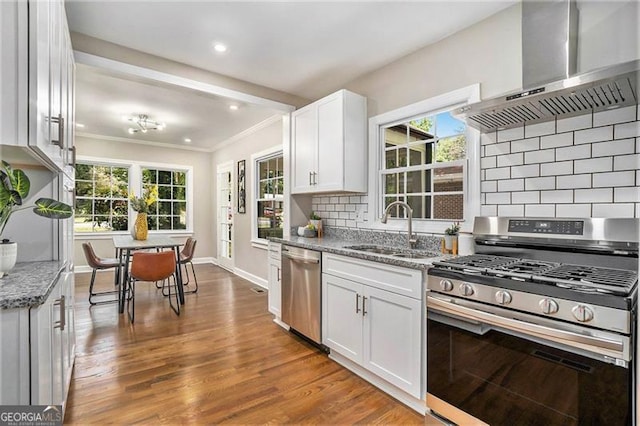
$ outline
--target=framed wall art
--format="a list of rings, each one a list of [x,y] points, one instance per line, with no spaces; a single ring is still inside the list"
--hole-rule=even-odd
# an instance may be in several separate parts
[[[240,160],[237,164],[237,212],[241,214],[246,213],[246,173],[245,166],[246,168],[245,160]]]

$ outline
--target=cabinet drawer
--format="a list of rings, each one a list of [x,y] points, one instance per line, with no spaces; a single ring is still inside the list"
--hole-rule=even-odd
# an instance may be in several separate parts
[[[325,253],[323,253],[323,260],[322,265],[323,273],[329,274],[354,281],[398,294],[418,299],[422,299],[422,271],[349,257]]]
[[[281,259],[281,244],[277,243],[269,242],[268,251],[268,255],[269,259],[277,260],[280,261]]]

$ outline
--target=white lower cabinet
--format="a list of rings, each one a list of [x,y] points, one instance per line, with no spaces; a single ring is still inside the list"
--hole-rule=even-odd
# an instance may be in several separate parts
[[[277,243],[269,242],[268,257],[268,309],[278,320],[281,316],[281,276],[281,245]]]
[[[423,330],[423,305],[421,300],[394,293],[359,282],[323,272],[323,342],[327,347],[371,372],[414,397],[420,399],[423,392],[422,366]],[[365,266],[368,261],[362,261]]]

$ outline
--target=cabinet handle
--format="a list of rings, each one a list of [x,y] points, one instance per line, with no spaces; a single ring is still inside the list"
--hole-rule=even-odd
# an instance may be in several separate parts
[[[64,331],[66,325],[65,310],[66,312],[65,303],[65,296],[63,295],[62,297],[55,302],[54,301],[54,306],[59,306],[60,308],[60,317],[59,321],[55,321],[54,328],[58,328],[62,331]]]
[[[367,298],[368,297],[364,296],[363,297],[362,309],[363,317],[367,314],[366,307],[366,302]]]
[[[54,123],[58,123],[58,140],[51,140],[51,143],[58,146],[58,147],[62,148],[64,135],[64,117],[61,116],[63,115],[58,115],[58,117],[52,117],[51,120]]]
[[[313,185],[317,185],[317,172],[313,172]]]
[[[281,281],[281,269],[279,268],[277,268],[277,281]]]
[[[313,185],[312,180],[312,173],[310,170],[309,175],[309,184],[310,186]]]
[[[356,294],[356,313],[359,313],[360,311],[359,304],[359,300],[360,296],[357,292]]]

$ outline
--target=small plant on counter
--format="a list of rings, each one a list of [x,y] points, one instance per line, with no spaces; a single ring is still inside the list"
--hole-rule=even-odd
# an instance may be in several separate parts
[[[312,211],[310,216],[310,220],[321,220],[321,217],[318,215],[313,211]]]
[[[445,230],[445,235],[454,236],[458,235],[458,234],[460,230],[459,222],[456,222],[446,229]]]
[[[33,212],[40,216],[52,219],[65,219],[69,218],[74,214],[70,205],[48,198],[40,198],[36,200],[34,205],[23,205],[23,201],[27,198],[30,190],[30,181],[24,172],[19,169],[13,169],[9,163],[2,161],[2,166],[0,172],[0,237],[11,216],[15,212],[32,208]]]

